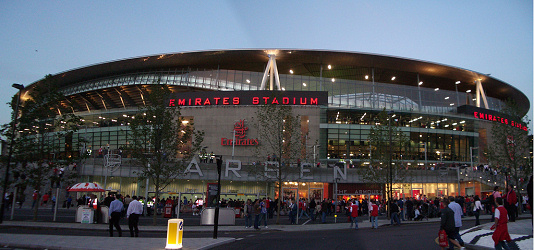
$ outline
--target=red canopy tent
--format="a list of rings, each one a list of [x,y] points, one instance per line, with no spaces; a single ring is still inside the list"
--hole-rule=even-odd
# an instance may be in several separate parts
[[[67,190],[70,192],[105,192],[104,188],[102,188],[99,184],[95,183],[86,182],[82,183],[78,183],[72,186]]]

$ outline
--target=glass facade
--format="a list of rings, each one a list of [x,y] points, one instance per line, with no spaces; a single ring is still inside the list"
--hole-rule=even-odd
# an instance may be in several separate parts
[[[370,159],[369,130],[374,125],[371,121],[382,108],[395,111],[398,115],[393,125],[399,127],[410,139],[410,145],[406,150],[395,152],[394,157],[410,162],[422,162],[425,158],[429,161],[470,162],[469,148],[477,146],[478,134],[475,127],[474,121],[455,114],[456,106],[473,104],[473,95],[469,93],[425,88],[426,83],[418,84],[426,76],[414,74],[405,77],[403,84],[407,81],[413,81],[412,86],[396,84],[402,81],[401,77],[395,79],[384,76],[396,73],[379,69],[349,67],[337,69],[335,74],[328,70],[322,69],[323,78],[311,75],[280,74],[280,80],[283,90],[310,91],[329,91],[328,107],[321,119],[321,145],[318,154],[321,160],[334,159],[353,159],[358,164],[364,164],[366,159]],[[241,91],[258,90],[264,73],[248,71],[180,68],[166,70],[122,75],[74,84],[62,89],[65,95],[72,95],[84,92],[97,91],[116,87],[136,85],[162,84],[220,91]],[[121,101],[124,107],[119,109],[95,110],[80,108],[78,114],[84,117],[84,128],[72,138],[72,146],[98,154],[102,149],[119,150],[128,144],[128,121],[136,110],[125,95],[121,95]],[[502,102],[488,96],[490,109],[500,110]],[[349,80],[330,76],[340,76],[347,72],[351,73],[349,78],[360,78],[360,80]],[[144,101],[143,92],[139,91],[139,98]],[[76,143],[81,140],[77,136],[85,140],[85,144]],[[320,68],[316,65],[308,66],[314,68]],[[424,147],[425,142],[427,146],[426,153]]]
[[[410,142],[406,148],[394,152],[393,159],[409,162],[422,162],[426,159],[430,162],[444,161],[457,163],[470,161],[470,147],[475,147],[479,136],[475,131],[474,122],[461,117],[426,115],[411,113],[396,113],[392,121],[392,126],[396,126],[409,137]],[[326,155],[328,159],[352,159],[357,164],[364,164],[371,158],[372,150],[369,139],[370,128],[375,126],[374,120],[378,113],[377,111],[351,110],[342,110],[330,109],[327,113],[327,125],[322,126],[327,130],[328,151]],[[426,145],[426,156],[425,153],[425,143]]]
[[[391,110],[411,112],[448,114],[455,111],[456,107],[463,105],[474,105],[474,92],[468,93],[426,88],[414,81],[413,86],[396,84],[395,81],[385,82],[374,82],[370,80],[353,80],[290,74],[279,74],[282,90],[309,91],[328,91],[329,97],[329,107],[377,109],[385,108]],[[61,90],[66,95],[72,95],[84,92],[115,87],[134,85],[163,84],[174,86],[180,86],[221,91],[241,91],[258,90],[263,76],[263,72],[254,72],[231,70],[214,70],[210,69],[198,70],[177,69],[166,71],[158,71],[147,73],[140,73],[110,77],[71,85]],[[499,100],[491,97],[487,97],[490,110],[500,111],[504,104]],[[453,87],[455,82],[450,82]],[[366,75],[370,79],[372,76]]]

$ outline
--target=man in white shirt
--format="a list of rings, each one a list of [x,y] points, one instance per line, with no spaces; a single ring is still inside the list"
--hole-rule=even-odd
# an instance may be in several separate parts
[[[129,228],[131,237],[138,237],[139,230],[138,229],[138,224],[140,215],[143,213],[143,206],[141,202],[139,202],[139,200],[137,196],[133,196],[132,199],[133,199],[130,203],[128,207],[127,214]]]
[[[457,203],[455,202],[455,198],[451,196],[450,195],[449,200],[450,202],[448,206],[450,208],[454,211],[454,217],[456,233],[456,239],[462,246],[464,245],[464,241],[462,240],[460,235],[459,232],[460,228],[462,225],[461,217],[463,213],[461,206]],[[451,249],[451,247],[448,248]]]
[[[113,237],[113,226],[114,228],[114,225],[118,232],[120,238],[121,236],[122,238],[122,230],[120,226],[120,222],[121,214],[123,208],[123,204],[121,200],[120,201],[121,196],[122,195],[118,194],[115,196],[115,200],[111,202],[109,209],[109,217],[110,215],[109,224],[109,229],[110,237]]]

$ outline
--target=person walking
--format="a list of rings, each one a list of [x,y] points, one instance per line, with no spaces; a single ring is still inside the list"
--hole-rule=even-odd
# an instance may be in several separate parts
[[[506,249],[510,249],[508,245],[504,241],[510,242],[511,238],[509,234],[507,225],[508,221],[508,214],[507,210],[503,207],[503,199],[500,197],[495,200],[498,206],[495,210],[495,224],[490,228],[495,229],[492,238],[495,244],[495,249],[499,250],[503,248]]]
[[[404,206],[404,201],[403,199],[399,199],[397,202],[397,204],[399,207],[400,213],[399,211],[399,216],[401,221],[405,221]]]
[[[309,206],[309,214],[311,217],[312,221],[315,221],[316,216],[315,215],[315,210],[316,206],[315,199],[312,198],[310,201]]]
[[[371,224],[373,229],[378,229],[378,212],[379,208],[377,204],[376,206],[376,202],[370,202],[371,206],[370,210]]]
[[[303,218],[305,214],[305,216],[309,219],[310,219],[310,217],[307,212],[306,200],[303,198],[302,198],[299,203],[299,209],[301,210],[300,213],[299,218]]]
[[[325,223],[326,223],[326,217],[328,210],[328,205],[329,205],[327,201],[326,200],[325,198],[321,204],[321,207],[322,221],[320,222]]]
[[[259,226],[260,219],[261,209],[259,202],[259,200],[256,200],[254,203],[253,209],[255,217],[254,224],[254,229],[258,230],[260,229]]]
[[[32,195],[32,204],[31,208],[34,209],[35,205],[37,202],[39,198],[39,192],[36,190],[35,189]]]
[[[413,216],[414,203],[412,198],[408,198],[406,201],[406,208],[407,212],[406,214],[407,220],[412,220]]]
[[[390,202],[390,217],[391,217],[390,221],[391,225],[394,225],[394,222],[396,225],[400,225],[401,223],[398,216],[399,210],[397,203],[394,199],[393,201]]]
[[[358,223],[357,219],[358,215],[358,206],[355,201],[354,200],[350,207],[351,219],[351,223],[349,228],[352,228],[353,224],[355,225],[355,229],[358,229]]]
[[[133,201],[133,199],[134,198],[130,197],[130,195],[126,195],[123,200],[124,208],[123,216],[124,216],[128,209],[128,207],[131,201]]]
[[[321,200],[317,201],[316,206],[314,213],[314,218],[315,218],[321,214],[322,208],[322,203],[319,201]]]
[[[495,186],[492,194],[490,199],[490,204],[488,204],[492,209],[491,208],[492,216],[490,222],[494,222],[494,207],[496,207],[496,198],[501,197],[501,195],[499,191],[499,186]]]
[[[49,193],[45,193],[42,198],[41,206],[42,206],[46,207],[50,196]]]
[[[261,203],[260,202],[261,212],[260,220],[259,224],[261,224],[262,219],[264,223],[264,228],[268,228],[267,221],[267,202],[265,197]]]
[[[480,225],[479,217],[482,210],[482,205],[480,199],[478,195],[477,194],[474,198],[474,205],[473,212],[475,216],[476,219],[475,226]]]
[[[138,237],[139,233],[138,227],[139,219],[140,216],[143,212],[143,206],[136,195],[131,198],[132,199],[129,203],[126,215],[128,219],[128,224],[130,232],[131,237]]]
[[[465,248],[461,246],[459,242],[455,239],[456,232],[455,228],[456,228],[454,211],[448,206],[450,202],[449,201],[448,199],[443,199],[442,203],[443,203],[444,207],[441,211],[441,217],[440,230],[445,230],[446,233],[449,241],[449,246],[453,248],[455,246],[456,246],[460,249],[465,249]],[[446,249],[442,247],[442,250]]]
[[[248,199],[245,205],[244,210],[245,224],[245,228],[247,229],[252,227],[252,218],[253,210],[252,201],[249,199]]]
[[[507,191],[505,197],[503,197],[503,200],[505,200],[504,205],[508,213],[509,219],[510,217],[509,222],[515,222],[517,207],[516,205],[517,201],[517,196],[511,184],[507,184]]]
[[[121,214],[123,208],[123,204],[120,200],[120,194],[115,195],[115,200],[114,200],[110,203],[109,212],[110,219],[109,220],[109,229],[110,237],[113,237],[113,226],[114,228],[114,225],[118,232],[120,238],[121,236],[122,238],[122,230],[119,223],[120,222]]]
[[[449,202],[448,206],[454,212],[455,230],[455,237],[454,237],[462,247],[464,244],[463,240],[461,238],[459,231],[462,225],[462,220],[461,220],[463,213],[461,206],[457,203],[455,202],[455,198],[451,196],[449,198]],[[451,247],[450,245],[449,249],[453,249],[452,245]]]
[[[71,196],[69,195],[66,201],[66,208],[68,209],[70,208],[72,204],[72,200],[73,200]]]

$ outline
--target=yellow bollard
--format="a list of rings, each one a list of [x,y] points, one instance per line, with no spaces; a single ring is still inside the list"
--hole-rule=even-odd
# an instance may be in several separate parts
[[[168,221],[167,238],[166,245],[165,249],[180,249],[182,248],[183,226],[183,219],[169,219]]]

